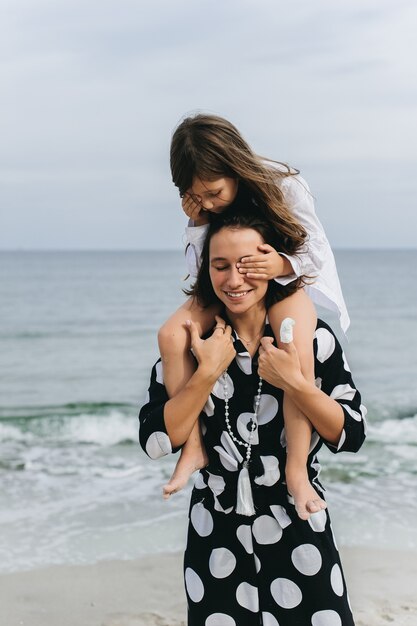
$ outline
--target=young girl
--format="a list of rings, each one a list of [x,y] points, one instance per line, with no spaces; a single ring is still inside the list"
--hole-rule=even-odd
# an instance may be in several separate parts
[[[190,276],[196,276],[211,213],[219,213],[225,210],[256,210],[261,217],[273,225],[280,237],[280,250],[266,244],[259,246],[259,255],[242,258],[238,264],[239,272],[259,281],[274,279],[283,285],[295,282],[297,288],[293,294],[269,308],[268,319],[277,338],[283,320],[288,317],[294,319],[294,342],[299,355],[302,372],[310,381],[314,381],[314,363],[312,345],[317,319],[313,301],[339,313],[342,330],[347,331],[349,319],[340,286],[333,254],[320,222],[315,214],[312,196],[304,180],[287,166],[256,155],[231,123],[217,116],[199,114],[185,119],[174,132],[171,145],[171,169],[173,181],[179,190],[183,209],[190,220],[187,230],[187,259]],[[170,398],[189,384],[196,367],[190,348],[187,320],[194,321],[201,335],[206,333],[214,324],[221,311],[220,305],[203,308],[191,297],[161,328],[158,338],[162,361],[164,382]],[[310,483],[306,463],[311,443],[312,426],[307,418],[284,393],[284,417],[287,452],[286,483],[300,518],[307,519],[313,513],[325,508],[326,504]],[[166,498],[183,487],[192,473],[207,464],[200,431],[196,424],[183,448],[173,475],[163,491]],[[249,353],[261,336],[262,330],[254,337],[239,337]],[[245,299],[248,293],[235,290],[226,297]]]

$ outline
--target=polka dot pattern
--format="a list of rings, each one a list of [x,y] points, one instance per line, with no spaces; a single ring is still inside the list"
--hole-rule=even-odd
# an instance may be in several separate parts
[[[210,395],[203,409],[203,412],[209,417],[213,416],[215,407],[214,402],[211,396],[212,395]]]
[[[279,408],[278,400],[273,396],[269,394],[261,394],[258,412],[258,423],[260,426],[268,423],[274,419],[278,412]]]
[[[312,514],[308,520],[308,522],[312,529],[316,532],[324,532],[327,520],[326,510],[322,510]]]
[[[220,461],[223,467],[228,471],[234,472],[238,470],[238,461],[234,458],[229,455],[223,447],[219,446],[214,446],[214,451],[218,452]]]
[[[249,353],[245,351],[246,352],[242,352],[237,355],[236,359],[238,366],[245,374],[250,375],[252,372],[252,361],[251,357]]]
[[[312,621],[311,622],[312,626],[342,626],[342,622],[339,615],[336,611],[332,610],[324,610],[316,612],[312,617]]]
[[[230,616],[223,613],[216,613],[209,615],[205,622],[205,626],[236,626],[235,620]]]
[[[223,431],[221,437],[221,443],[223,447],[230,456],[236,459],[239,464],[243,462],[243,457],[236,446],[236,445],[231,438],[228,432]]]
[[[261,456],[260,458],[264,468],[264,473],[262,476],[255,478],[255,482],[259,485],[270,486],[274,485],[279,480],[280,476],[280,472],[278,458],[272,455],[270,456]]]
[[[236,424],[239,435],[242,440],[248,443],[251,441],[252,445],[259,445],[258,427],[254,421],[254,413],[243,413],[239,415]],[[253,422],[255,424],[255,428],[250,436]]]
[[[187,568],[185,571],[185,583],[187,591],[189,597],[192,601],[197,603],[201,601],[204,595],[204,587],[200,577],[198,575],[192,568]]]
[[[146,445],[146,452],[150,458],[155,460],[172,452],[172,448],[170,440],[167,434],[161,431],[157,431],[152,433],[147,440]]]
[[[197,489],[203,489],[207,486],[206,485],[204,481],[203,475],[199,472],[195,480],[194,487]]]
[[[352,418],[358,421],[361,421],[362,419],[362,414],[359,412],[353,410],[349,405],[342,403],[341,402],[341,406],[345,407],[344,408]]]
[[[252,483],[256,514],[248,518],[236,514],[236,479],[246,451],[244,447],[232,441],[226,429],[224,419],[223,385],[220,378],[206,403],[201,423],[210,446],[210,464],[197,474],[191,505],[184,576],[191,621],[202,626],[238,626],[251,620],[261,619],[264,626],[280,626],[304,619],[307,626],[353,626],[345,585],[328,513],[324,511],[313,514],[307,522],[299,520],[287,498],[283,485],[286,441],[281,408],[282,394],[265,384],[261,395],[256,434],[257,447],[253,450]],[[322,326],[317,331],[316,387],[332,391],[332,397],[343,405],[347,426],[333,451],[350,449],[363,431],[365,408],[360,406],[359,396],[354,387],[344,355],[330,331]],[[242,356],[243,368],[233,363],[228,367],[228,387],[233,399],[231,403],[231,423],[239,438],[247,441],[249,433],[248,427],[254,411],[254,394],[243,392],[256,387],[257,378],[247,379],[253,365],[249,354]],[[162,364],[154,370],[148,400],[154,403],[141,422],[141,444],[153,459],[171,452],[171,446],[157,402],[162,395]],[[310,448],[309,471],[314,483],[320,471],[316,452],[322,443],[319,435],[313,430]],[[258,587],[262,588],[262,603],[258,597]]]
[[[331,391],[330,397],[337,400],[343,400],[341,399],[349,400],[353,400],[353,399],[357,391],[348,384],[341,384],[343,385],[338,385]]]
[[[155,368],[156,374],[156,382],[162,385],[164,385],[163,375],[163,371],[162,362],[160,361],[156,364]]]
[[[212,394],[218,398],[223,400],[225,399],[224,394],[224,387],[223,376],[217,380],[212,390]],[[234,393],[234,384],[228,372],[226,375],[226,381],[229,399],[233,397]]]
[[[344,588],[343,579],[341,570],[338,564],[335,564],[332,569],[330,579],[332,588],[335,594],[339,596],[343,596]]]
[[[237,529],[236,533],[238,539],[248,554],[253,554],[253,547],[252,534],[251,527],[247,525],[240,525]]]
[[[290,518],[285,509],[282,505],[270,505],[270,509],[275,518],[278,522],[282,529],[284,529],[292,523]]]
[[[317,340],[317,360],[323,363],[332,355],[335,349],[335,339],[333,335],[325,328],[318,328],[315,333],[315,336]]]
[[[275,617],[272,614],[268,612],[262,612],[262,614],[263,626],[279,626],[279,624]]]
[[[198,503],[193,506],[191,511],[190,518],[192,524],[196,532],[202,537],[207,537],[212,533],[213,529],[213,519],[211,513],[204,507],[203,503]]]
[[[290,609],[294,608],[300,604],[302,599],[302,593],[299,587],[292,581],[286,578],[276,578],[271,584],[271,593],[276,603],[281,607],[286,609]]]
[[[223,477],[218,475],[212,474],[208,472],[209,477],[208,478],[208,485],[212,492],[217,496],[221,494],[224,491],[225,487],[225,481]]]
[[[236,594],[236,598],[239,604],[243,607],[254,613],[258,612],[259,608],[259,604],[258,591],[256,587],[247,582],[243,582],[237,587]]]
[[[307,576],[312,576],[318,573],[322,565],[322,558],[318,549],[312,544],[302,544],[293,550],[291,556],[292,563],[299,572]]]
[[[213,577],[218,578],[225,578],[232,573],[236,566],[236,559],[233,553],[227,548],[221,547],[212,550],[209,561],[209,568],[211,573]]]
[[[320,437],[319,434],[315,431],[313,431],[311,437],[311,439],[309,449],[309,454],[311,453],[320,441]]]
[[[275,543],[281,539],[282,535],[282,529],[275,518],[267,515],[262,515],[253,522],[252,532],[258,544],[266,545]]]
[[[227,514],[231,513],[234,509],[233,507],[229,507],[225,509],[221,506],[219,502],[217,497],[214,494],[214,509],[217,511]]]

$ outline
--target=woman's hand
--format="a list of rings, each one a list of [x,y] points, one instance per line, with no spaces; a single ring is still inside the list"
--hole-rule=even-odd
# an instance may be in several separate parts
[[[274,339],[271,337],[264,337],[261,341],[261,345],[259,349],[258,372],[261,377],[274,386],[288,392],[294,389],[298,389],[305,380],[302,373],[298,354],[293,342],[280,344],[281,348],[276,348],[273,344]]]
[[[201,204],[201,198],[197,195],[186,192],[182,198],[182,207],[186,215],[192,220],[193,220],[196,226],[202,225],[208,223],[208,217],[203,208]]]
[[[188,320],[187,324],[191,337],[191,348],[194,355],[198,362],[198,369],[214,382],[218,379],[234,358],[236,353],[231,336],[232,328],[221,318],[216,316],[216,325],[213,334],[205,340],[201,339],[196,326],[192,321]]]
[[[244,274],[250,279],[255,279],[270,280],[280,276],[288,274],[288,266],[289,262],[286,258],[281,256],[273,247],[268,244],[262,244],[257,247],[263,253],[259,255],[243,257],[237,265],[239,272]]]

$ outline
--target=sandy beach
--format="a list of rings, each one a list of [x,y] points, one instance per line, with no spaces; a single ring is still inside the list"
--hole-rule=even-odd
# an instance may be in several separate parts
[[[0,575],[0,624],[8,626],[185,626],[186,620],[182,575],[182,554],[165,554],[128,561],[103,562],[86,566],[59,566],[17,573]],[[415,596],[415,584],[417,580],[417,552],[351,548],[341,551],[357,626],[382,626],[387,623],[402,626],[415,626],[417,622],[417,600]]]

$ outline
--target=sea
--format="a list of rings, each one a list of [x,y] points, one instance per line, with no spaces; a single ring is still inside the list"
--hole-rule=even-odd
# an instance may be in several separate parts
[[[0,572],[27,570],[55,564],[80,564],[112,559],[132,559],[147,554],[181,550],[185,544],[188,502],[191,485],[165,502],[160,489],[170,475],[177,458],[172,455],[157,461],[149,460],[138,445],[138,412],[147,390],[151,368],[158,356],[157,329],[184,300],[185,265],[182,251],[98,252],[18,252],[0,252]],[[336,251],[337,263],[352,322],[347,341],[341,336],[354,378],[368,409],[368,439],[359,452],[334,455],[326,449],[321,452],[322,476],[339,546],[417,549],[417,250]],[[336,318],[324,310],[319,313],[341,335]]]

